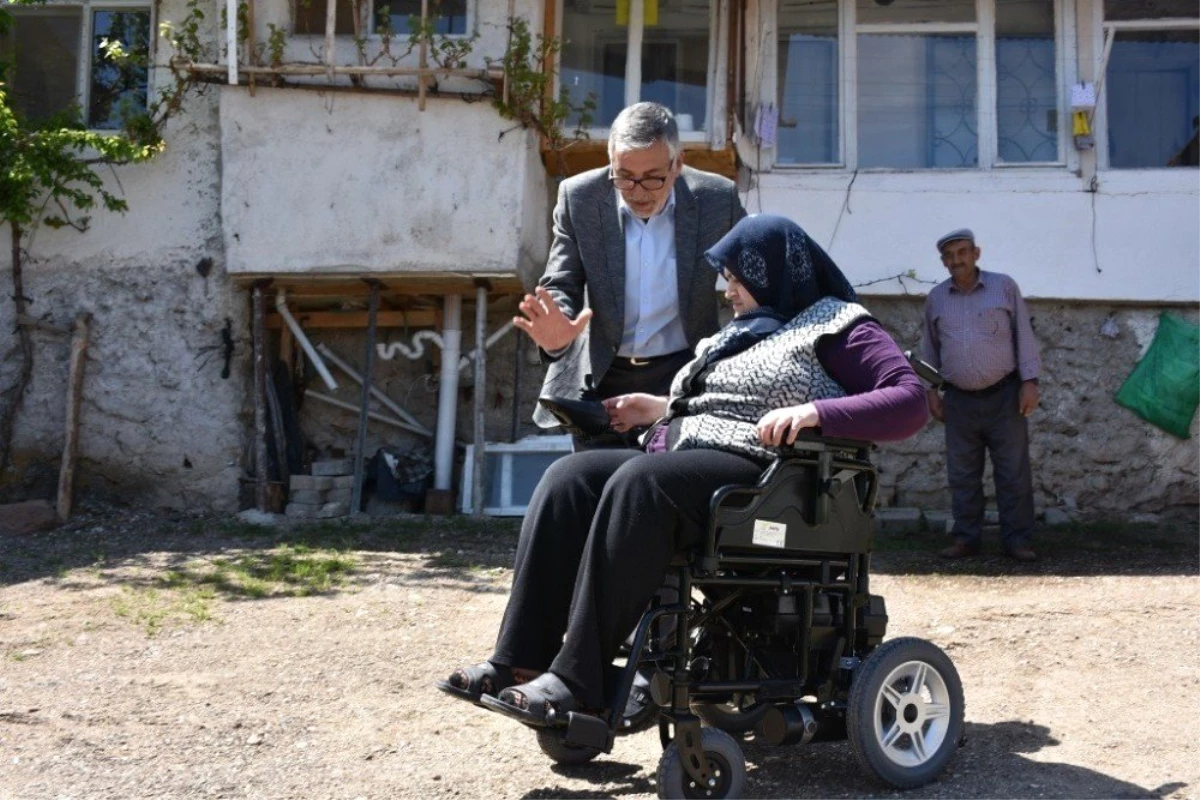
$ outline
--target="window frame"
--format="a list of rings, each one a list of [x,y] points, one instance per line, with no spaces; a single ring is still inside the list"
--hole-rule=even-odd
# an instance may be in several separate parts
[[[75,83],[76,92],[74,98],[79,107],[84,122],[90,131],[102,133],[113,131],[107,128],[92,128],[90,118],[93,51],[92,44],[94,25],[94,13],[98,11],[119,11],[144,10],[149,13],[150,32],[147,57],[147,107],[155,100],[155,61],[157,53],[157,4],[152,0],[47,0],[44,4],[32,6],[10,6],[9,10],[19,26],[19,16],[47,14],[54,8],[79,8],[81,12],[80,36]]]
[[[379,43],[382,37],[377,31],[377,9],[383,5],[387,5],[387,0],[371,0],[363,5],[365,19],[359,20],[366,25],[363,40],[367,43]],[[476,35],[477,17],[477,0],[465,0],[464,29],[463,33],[434,34],[449,39],[466,39]],[[296,6],[300,0],[290,0],[288,5],[289,21],[289,36],[304,40],[323,39],[326,32],[301,33],[297,29]],[[334,33],[337,40],[353,40],[353,33]],[[408,37],[408,32],[393,31],[393,37],[401,39]],[[341,3],[349,0],[325,0]]]
[[[1055,76],[1058,158],[1053,161],[1006,162],[999,159],[998,90],[995,62],[996,46],[996,0],[975,0],[975,21],[936,23],[858,23],[856,0],[838,0],[839,69],[841,73],[838,86],[841,159],[837,164],[775,164],[776,153],[771,153],[772,168],[780,170],[891,172],[914,170],[894,167],[859,167],[858,60],[858,36],[862,34],[921,34],[974,33],[976,45],[976,87],[977,163],[972,166],[946,168],[928,167],[915,170],[922,173],[967,172],[991,170],[1078,168],[1078,156],[1067,135],[1068,107],[1068,88],[1075,79],[1075,39],[1066,33],[1074,28],[1074,3],[1070,0],[1053,0],[1055,61]],[[778,103],[778,41],[760,43],[758,47],[764,58],[770,58],[771,70],[775,74],[769,102]],[[778,40],[778,6],[775,0],[767,0],[775,23],[770,32]]]
[[[1108,94],[1104,86],[1107,75],[1110,34],[1114,43],[1117,32],[1130,31],[1200,30],[1200,19],[1171,17],[1130,20],[1105,20],[1103,0],[1095,0],[1092,9],[1093,13],[1091,30],[1093,39],[1093,70],[1099,89],[1094,117],[1093,132],[1096,140],[1095,149],[1099,169],[1132,172],[1147,170],[1159,171],[1163,170],[1178,171],[1189,167],[1169,166],[1111,167],[1108,128]]]
[[[708,30],[709,40],[707,60],[706,112],[704,121],[694,121],[697,127],[690,131],[679,131],[680,144],[707,143],[716,148],[726,147],[725,116],[730,103],[726,91],[726,80],[729,67],[728,55],[731,1],[727,0],[707,0],[709,12]],[[643,0],[628,0],[630,5],[628,25],[624,41],[627,46],[625,96],[623,105],[627,106],[638,101],[636,91],[640,90],[641,55],[644,44],[644,19],[642,13],[635,13],[643,8]],[[550,0],[546,7],[553,9],[553,35],[561,40],[564,17],[564,0]],[[590,140],[607,142],[611,127],[593,125],[585,130]],[[556,70],[553,90],[556,96],[561,88],[561,70]],[[631,73],[639,78],[635,81],[628,80]],[[561,51],[557,59],[561,66]]]

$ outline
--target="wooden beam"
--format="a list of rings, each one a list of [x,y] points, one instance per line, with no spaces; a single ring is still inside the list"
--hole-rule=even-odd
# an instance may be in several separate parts
[[[68,394],[66,412],[66,429],[57,496],[57,514],[64,521],[70,518],[73,504],[73,489],[79,446],[79,434],[83,380],[91,314],[81,313],[75,321],[69,361]]]
[[[577,142],[559,153],[544,147],[541,154],[544,166],[548,174],[558,174],[561,159],[566,166],[568,177],[588,170],[608,164],[607,142]],[[692,167],[722,175],[732,179],[736,179],[737,167],[736,152],[732,143],[720,150],[713,150],[704,142],[683,142],[684,163]]]
[[[349,328],[367,328],[369,323],[369,312],[345,312],[341,311],[305,312],[293,310],[293,315],[303,328],[316,329]],[[377,326],[394,328],[413,327],[436,327],[440,325],[441,317],[440,311],[430,309],[417,311],[378,311]],[[268,329],[279,329],[285,325],[278,313],[272,312],[267,315],[266,325]]]

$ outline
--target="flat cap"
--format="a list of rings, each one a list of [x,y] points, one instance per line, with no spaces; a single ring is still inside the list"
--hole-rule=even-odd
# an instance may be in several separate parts
[[[936,243],[937,250],[941,252],[945,245],[954,241],[964,240],[975,241],[975,236],[972,230],[968,228],[962,228],[951,231],[939,238]]]

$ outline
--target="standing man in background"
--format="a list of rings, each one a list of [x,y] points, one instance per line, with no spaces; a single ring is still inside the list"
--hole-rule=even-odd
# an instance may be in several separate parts
[[[677,124],[670,110],[658,103],[642,102],[624,109],[612,124],[608,145],[609,165],[567,179],[561,184],[553,217],[553,239],[545,272],[533,294],[524,297],[514,324],[529,334],[549,363],[541,395],[570,399],[603,399],[629,393],[667,394],[675,372],[691,359],[697,342],[718,330],[718,302],[712,270],[702,255],[746,214],[732,180],[684,166]],[[539,405],[533,418],[542,428],[558,425],[557,420]]]
[[[927,391],[931,415],[945,423],[948,479],[952,497],[953,543],[940,553],[949,559],[976,555],[980,551],[984,513],[983,477],[986,451],[991,455],[1002,538],[1008,556],[1027,563],[1038,558],[1030,546],[1035,521],[1027,419],[1037,406],[1039,398],[1040,357],[1027,310],[1018,286],[1008,275],[981,270],[976,266],[981,254],[971,230],[963,228],[939,238],[936,246],[951,277],[930,291],[926,301],[922,357],[940,370],[945,380],[944,398],[935,387]]]

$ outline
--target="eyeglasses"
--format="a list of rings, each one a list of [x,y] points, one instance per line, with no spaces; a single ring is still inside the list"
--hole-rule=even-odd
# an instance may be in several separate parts
[[[610,175],[609,180],[616,189],[624,191],[632,190],[635,186],[639,186],[645,190],[650,191],[656,191],[664,187],[668,177],[661,177],[655,176],[638,179]]]

